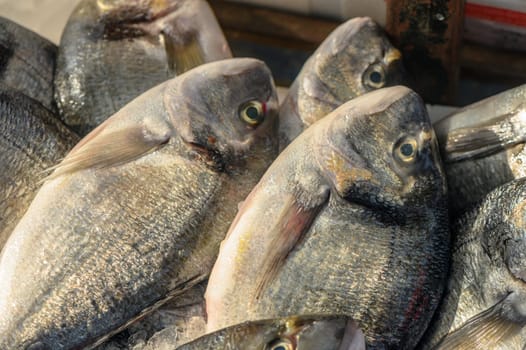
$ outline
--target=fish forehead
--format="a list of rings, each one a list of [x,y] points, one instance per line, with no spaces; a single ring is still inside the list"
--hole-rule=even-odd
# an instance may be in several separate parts
[[[417,123],[417,125],[426,125],[430,127],[429,119],[423,105],[421,98],[414,92],[408,88],[403,86],[394,86],[373,91],[355,98],[339,107],[329,114],[323,121],[334,124],[332,128],[334,134],[341,134],[341,130],[350,130],[357,123],[377,118],[377,114],[388,113],[393,117],[387,118],[384,122],[400,126],[404,128],[411,128],[412,123]],[[371,129],[378,126],[380,122],[370,124]]]
[[[272,76],[269,69],[262,61],[246,58],[236,58],[208,63],[195,68],[178,77],[173,84],[173,88],[176,93],[185,97],[184,103],[193,106],[192,109],[197,111],[209,120],[220,120],[236,118],[238,110],[243,103],[252,100],[257,100],[261,102],[269,102],[270,117],[273,117],[277,103],[276,93]]]

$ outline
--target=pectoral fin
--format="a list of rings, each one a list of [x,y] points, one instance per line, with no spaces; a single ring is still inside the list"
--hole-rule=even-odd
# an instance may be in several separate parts
[[[270,233],[275,238],[271,241],[269,254],[266,255],[262,264],[262,273],[256,285],[255,299],[259,299],[262,293],[272,280],[274,280],[280,269],[284,264],[288,255],[296,247],[310,227],[325,202],[310,207],[302,206],[294,196],[288,197],[278,218]],[[325,198],[328,199],[328,192]]]
[[[67,173],[72,173],[81,170],[91,168],[103,168],[125,163],[133,160],[155,149],[169,141],[172,132],[167,124],[166,127],[149,128],[144,124],[128,125],[122,128],[114,128],[110,130],[106,128],[111,120],[109,119],[89,134],[66,156],[62,162],[51,168],[54,172],[44,180],[49,180]]]
[[[206,63],[204,52],[196,35],[193,35],[182,43],[181,40],[175,40],[168,34],[162,33],[161,35],[164,45],[166,53],[168,64],[171,70],[176,72],[177,76],[199,65]],[[188,33],[184,33],[184,35],[189,35]]]
[[[505,317],[505,312],[502,306],[506,302],[506,298],[491,308],[477,315],[470,319],[461,327],[446,336],[436,348],[438,350],[443,350],[452,349],[459,350],[496,349],[500,343],[508,340],[518,334],[521,330],[523,325],[514,322]]]
[[[482,157],[514,145],[518,143],[526,141],[526,113],[519,112],[515,114],[509,114],[495,118],[479,126],[456,129],[448,133],[445,142],[445,153],[444,157],[446,161],[451,162],[460,161],[464,159],[471,158]]]

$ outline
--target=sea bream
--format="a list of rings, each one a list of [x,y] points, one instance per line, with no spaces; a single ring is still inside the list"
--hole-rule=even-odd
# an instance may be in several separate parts
[[[271,73],[264,63],[255,59],[239,58],[205,64],[153,88],[132,101],[77,144],[50,176],[13,232],[0,258],[0,349],[34,348],[67,349],[93,346],[207,276],[219,251],[219,245],[236,213],[238,203],[248,194],[277,154],[277,98]]]
[[[56,100],[64,122],[82,136],[86,134],[131,100],[150,88],[203,63],[232,57],[231,51],[212,11],[205,0],[82,0],[71,15],[62,34],[55,77]]]
[[[355,321],[343,316],[290,316],[286,318],[246,322],[205,335],[187,344],[180,346],[175,350],[209,350],[214,349],[249,350],[365,350],[366,346],[363,334]],[[165,347],[161,350],[169,350],[174,348]]]
[[[369,17],[359,17],[351,19],[337,27],[320,45],[303,66],[293,83],[280,107],[280,149],[283,149],[306,128],[342,104],[355,97],[380,88],[396,85],[403,85],[407,80],[405,71],[403,67],[401,53],[391,44],[382,28]]]
[[[210,277],[206,293],[207,330],[211,331],[247,320],[298,314],[346,314],[358,322],[371,348],[412,349],[426,328],[439,301],[446,282],[449,259],[449,231],[447,211],[446,185],[436,139],[423,102],[416,93],[402,86],[378,90],[349,101],[307,129],[282,152],[244,202],[223,243]]]
[[[458,217],[466,210],[480,201],[487,194],[494,189],[512,180],[526,176],[526,151],[524,147],[526,140],[526,84],[498,94],[473,104],[451,114],[445,118],[434,124],[440,147],[448,182],[451,213]]]
[[[521,178],[503,185],[490,192],[481,202],[455,222],[452,231],[452,260],[448,283],[443,300],[419,348],[424,349],[433,349],[480,350],[484,349],[501,350],[523,350],[526,344],[526,178]]]

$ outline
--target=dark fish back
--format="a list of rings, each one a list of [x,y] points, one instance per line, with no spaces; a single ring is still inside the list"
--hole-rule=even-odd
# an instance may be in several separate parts
[[[54,89],[53,80],[57,55],[57,46],[51,42],[35,33],[7,19],[0,17],[0,82],[10,88],[20,91],[26,95],[40,102],[47,108],[54,112],[56,111],[53,93]]]
[[[78,137],[63,125],[57,117],[39,103],[19,92],[5,88],[0,88],[0,169],[0,181],[2,185],[0,195],[0,250],[18,221],[27,209],[46,174],[46,170],[57,163],[74,145],[78,141]]]

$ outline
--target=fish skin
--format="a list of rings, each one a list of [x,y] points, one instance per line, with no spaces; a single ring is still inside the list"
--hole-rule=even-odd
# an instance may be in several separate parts
[[[305,129],[316,121],[320,119],[345,102],[360,95],[379,88],[397,85],[404,85],[407,79],[405,70],[402,65],[401,54],[389,41],[382,28],[369,17],[358,17],[349,20],[338,27],[322,42],[318,48],[305,63],[280,107],[280,150],[282,150]],[[384,76],[380,83],[371,84],[368,77],[374,70]]]
[[[54,90],[53,79],[56,63],[58,49],[56,45],[30,30],[0,16],[0,83],[6,87],[17,90],[43,104],[46,108],[55,113],[57,112],[56,106],[53,95]]]
[[[463,108],[451,114],[433,125],[437,135],[446,173],[448,179],[450,211],[454,220],[479,202],[492,190],[512,180],[526,176],[526,151],[524,147],[526,138],[526,84],[498,94]]]
[[[270,71],[262,61],[247,58],[226,60],[202,65],[139,96],[78,143],[59,165],[43,186],[8,241],[0,258],[0,348],[21,349],[30,346],[39,348],[64,349],[95,346],[134,320],[208,276],[219,249],[219,244],[235,214],[238,202],[247,195],[277,154],[277,98]],[[239,110],[248,100],[266,102],[266,114],[257,128],[247,126],[239,117]]]
[[[266,320],[247,322],[214,332],[203,336],[191,342],[176,348],[179,350],[193,350],[226,349],[238,350],[247,349],[273,349],[277,346],[283,345],[283,349],[300,350],[365,350],[365,341],[362,333],[355,321],[342,316],[293,316],[281,319]]]
[[[526,184],[525,177],[500,186],[492,191],[472,210],[457,219],[452,229],[452,260],[448,283],[444,296],[431,325],[427,331],[419,348],[426,349],[489,349],[502,350],[523,349],[526,343]],[[472,338],[466,330],[471,327]]]
[[[0,170],[0,184],[0,246],[0,252],[10,234],[29,206],[46,175],[46,170],[61,160],[78,141],[79,137],[64,126],[56,116],[37,101],[27,96],[19,90],[15,90],[0,84]]]
[[[229,47],[209,5],[203,0],[168,0],[164,1],[148,0],[117,1],[105,0],[82,0],[68,20],[61,39],[55,76],[56,100],[64,122],[82,137],[134,98],[150,88],[200,64],[233,57]],[[190,57],[190,62],[183,59]]]
[[[423,103],[417,94],[401,85],[369,93],[346,103],[306,130],[282,152],[246,199],[221,246],[220,253],[211,273],[205,297],[208,317],[207,332],[245,320],[305,313],[335,313],[348,315],[359,323],[371,348],[409,349],[414,347],[426,328],[445,288],[449,259],[449,232],[447,212],[446,186],[437,143]],[[397,156],[401,146],[412,141],[418,148],[418,153],[408,165]],[[260,277],[270,270],[269,279]]]

